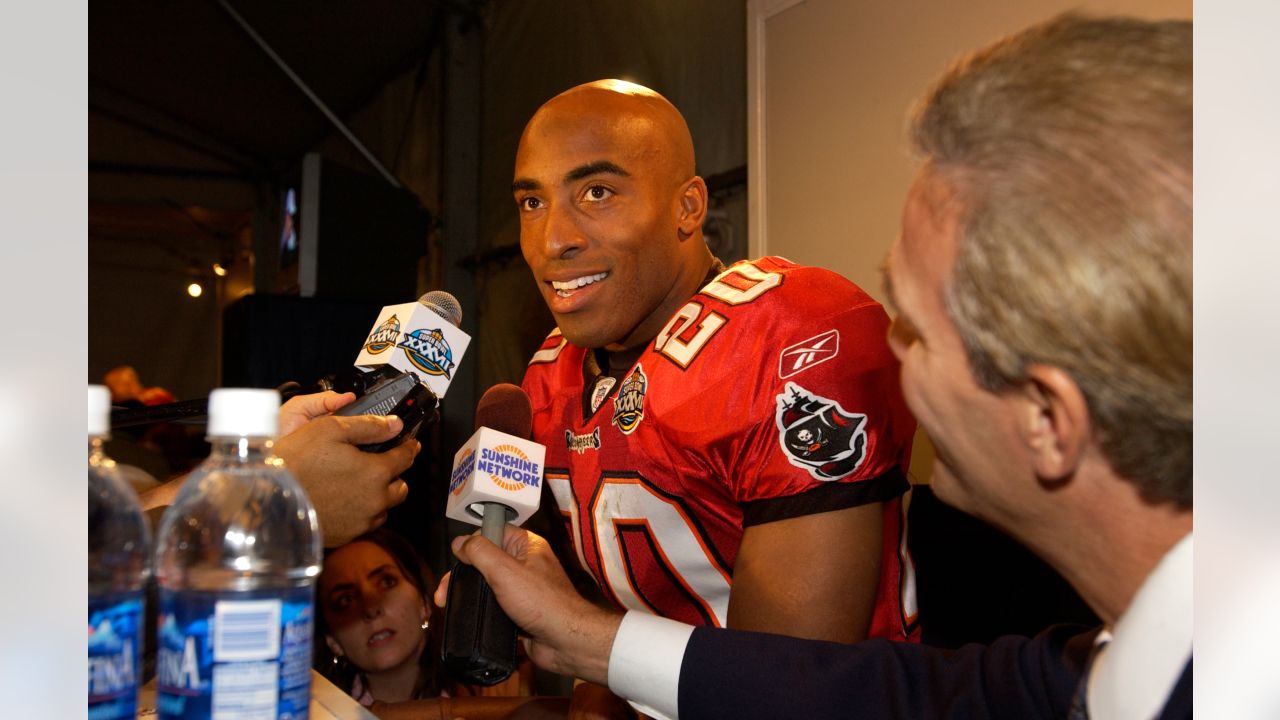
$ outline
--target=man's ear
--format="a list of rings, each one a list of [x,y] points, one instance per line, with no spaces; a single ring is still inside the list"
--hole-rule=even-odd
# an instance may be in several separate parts
[[[1022,406],[1021,429],[1037,475],[1043,480],[1053,483],[1068,480],[1079,467],[1091,438],[1091,423],[1087,401],[1073,378],[1065,371],[1055,366],[1034,364],[1027,369],[1027,378],[1019,389]]]
[[[344,657],[345,653],[339,643],[329,634],[325,634],[324,638],[326,645],[336,657]]]
[[[679,200],[680,210],[679,215],[678,230],[681,238],[688,238],[701,228],[708,209],[708,192],[704,181],[701,177],[695,176],[684,184]]]

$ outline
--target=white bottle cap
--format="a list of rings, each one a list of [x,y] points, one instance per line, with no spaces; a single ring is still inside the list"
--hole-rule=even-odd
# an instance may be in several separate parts
[[[111,405],[110,392],[105,386],[97,385],[88,385],[88,435],[99,437],[108,435],[110,430],[110,415]]]
[[[212,391],[209,397],[207,433],[208,437],[259,437],[274,438],[278,430],[278,413],[281,403],[280,394],[274,389],[221,388]]]

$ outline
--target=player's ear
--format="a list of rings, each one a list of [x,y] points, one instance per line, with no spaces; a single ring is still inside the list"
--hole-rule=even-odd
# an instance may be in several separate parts
[[[1087,402],[1075,381],[1066,371],[1051,365],[1033,364],[1026,370],[1027,378],[1016,391],[1015,399],[1019,414],[1019,427],[1030,454],[1036,474],[1042,480],[1055,483],[1069,479],[1080,465],[1091,438],[1091,423]]]
[[[682,185],[679,200],[678,230],[681,238],[687,238],[693,236],[701,227],[705,218],[708,207],[708,192],[705,183],[701,177],[695,176]]]

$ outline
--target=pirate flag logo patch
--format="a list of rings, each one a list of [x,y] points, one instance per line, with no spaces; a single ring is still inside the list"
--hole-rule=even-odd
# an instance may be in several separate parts
[[[792,464],[805,469],[817,480],[826,481],[837,479],[854,471],[864,459],[866,439],[866,415],[847,412],[836,401],[813,394],[795,383],[788,382],[783,393],[776,397],[777,404],[776,419],[781,447]]]

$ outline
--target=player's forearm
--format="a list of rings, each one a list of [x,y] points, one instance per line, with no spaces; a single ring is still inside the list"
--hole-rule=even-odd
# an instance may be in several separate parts
[[[823,618],[791,616],[779,611],[762,610],[759,615],[749,616],[745,613],[730,613],[727,628],[737,630],[768,633],[804,639],[823,640],[844,643],[852,643],[867,639],[871,619],[851,619],[847,613],[823,613]]]
[[[782,520],[750,527],[744,534],[734,569],[734,581],[728,608],[729,628],[849,643],[865,639],[870,629],[880,583],[881,529],[878,504]]]
[[[775,597],[773,593],[750,593],[735,584],[729,607],[727,627],[738,630],[755,631],[801,638],[850,643],[866,639],[871,625],[871,612],[861,608],[862,603],[856,601],[843,603],[831,602],[827,597],[812,597],[808,602],[793,596]]]

